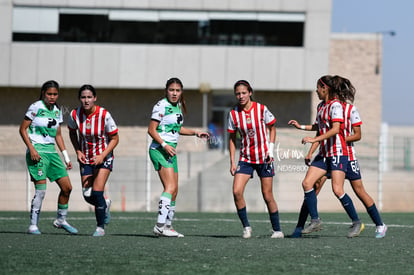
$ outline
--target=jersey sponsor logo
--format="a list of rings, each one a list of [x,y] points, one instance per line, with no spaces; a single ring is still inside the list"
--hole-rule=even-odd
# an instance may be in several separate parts
[[[177,124],[182,124],[183,122],[183,118],[182,114],[176,114],[177,118]]]

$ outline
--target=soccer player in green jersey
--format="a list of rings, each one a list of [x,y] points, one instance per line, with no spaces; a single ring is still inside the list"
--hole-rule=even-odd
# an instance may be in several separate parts
[[[48,178],[51,182],[56,181],[61,190],[58,197],[58,203],[57,218],[52,224],[57,228],[61,228],[72,234],[76,234],[78,231],[66,221],[69,199],[72,187],[66,168],[71,170],[72,164],[67,153],[61,133],[61,124],[63,120],[62,112],[56,103],[59,95],[59,84],[55,81],[51,80],[44,83],[41,89],[41,94],[39,100],[30,105],[21,124],[19,132],[27,148],[26,161],[30,176],[35,186],[35,194],[32,200],[28,233],[37,235],[41,233],[38,227],[38,222],[42,204],[46,191],[46,182]],[[63,163],[55,148],[55,142],[62,153],[65,161],[66,167]]]
[[[148,133],[153,139],[149,149],[149,154],[155,168],[158,172],[159,176],[164,188],[160,198],[157,222],[153,230],[154,234],[158,236],[175,237],[184,237],[184,235],[175,231],[172,226],[172,221],[174,216],[175,210],[176,197],[178,192],[178,183],[177,152],[176,148],[179,135],[194,135],[200,138],[209,138],[208,132],[200,132],[182,127],[183,121],[183,112],[186,113],[186,107],[183,95],[183,86],[181,81],[177,78],[172,78],[167,81],[165,90],[166,94],[165,98],[161,99],[153,108],[151,119],[148,129]]]

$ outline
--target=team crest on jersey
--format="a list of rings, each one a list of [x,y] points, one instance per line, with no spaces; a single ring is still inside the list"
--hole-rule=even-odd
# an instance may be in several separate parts
[[[38,169],[38,175],[40,178],[43,174],[43,171],[40,169]]]
[[[89,122],[86,123],[86,128],[89,129],[91,129],[91,123]]]
[[[55,111],[55,117],[57,118],[59,115],[59,111]]]
[[[250,117],[249,115],[246,119],[246,121],[249,125],[250,123],[251,125],[252,121]]]

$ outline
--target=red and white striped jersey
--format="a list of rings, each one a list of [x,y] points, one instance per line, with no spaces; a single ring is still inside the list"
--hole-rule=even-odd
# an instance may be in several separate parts
[[[317,115],[315,124],[317,124],[319,131],[319,135],[323,135],[331,129],[334,122],[344,123],[344,116],[343,105],[337,99],[333,99],[327,102],[322,101],[317,108]],[[327,139],[321,141],[320,145],[319,154],[324,157],[343,156],[348,156],[347,147],[345,141],[343,126],[341,124],[341,131],[337,134]]]
[[[266,106],[256,102],[253,102],[252,107],[247,111],[243,110],[240,106],[236,106],[229,114],[228,119],[228,127],[227,132],[232,133],[239,132],[241,137],[240,161],[242,161],[254,164],[261,164],[265,163],[266,154],[268,150],[268,143],[267,126],[275,123],[276,119],[272,113],[268,110]]]
[[[71,130],[78,130],[78,134],[80,149],[84,153],[86,160],[86,164],[90,164],[93,163],[92,159],[93,157],[101,154],[107,147],[109,140],[109,136],[118,133],[118,128],[110,113],[104,108],[97,105],[94,113],[88,116],[84,112],[82,108],[80,107],[71,111],[68,123],[68,128]],[[109,158],[113,156],[112,152],[106,157]]]
[[[353,127],[361,125],[362,123],[359,113],[357,109],[354,105],[347,103],[345,104],[344,105],[344,114],[345,120],[344,125],[345,137],[351,136],[353,133]],[[348,158],[351,162],[352,161],[356,160],[356,153],[355,151],[353,142],[348,142],[347,145],[348,154]]]

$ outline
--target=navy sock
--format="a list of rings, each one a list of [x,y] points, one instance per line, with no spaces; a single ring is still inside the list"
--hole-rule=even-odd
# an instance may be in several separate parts
[[[304,201],[301,207],[301,209],[299,215],[298,221],[296,226],[297,228],[301,228],[303,229],[308,217],[309,213],[309,211],[305,202],[306,201]]]
[[[344,195],[340,200],[346,212],[353,222],[357,222],[360,221],[360,220],[357,213],[353,203],[350,197],[345,193]]]
[[[247,227],[250,226],[247,216],[247,211],[245,206],[244,208],[240,209],[237,210],[237,213],[241,222],[242,222],[243,227]]]
[[[276,212],[272,213],[269,214],[270,219],[272,226],[273,230],[276,231],[281,231],[279,219],[279,214],[277,210]]]
[[[92,196],[84,196],[85,201],[92,205],[95,205],[95,197],[91,195]]]
[[[95,206],[95,214],[97,222],[97,226],[103,228],[104,228],[105,220],[105,211],[107,206],[106,203],[104,196],[103,197],[104,192],[102,191],[92,191],[92,198],[93,196],[96,203]]]
[[[311,219],[319,219],[319,217],[317,209],[317,200],[316,193],[314,189],[310,190],[312,191],[306,192],[305,193],[304,200],[308,209]]]
[[[377,226],[383,225],[383,223],[381,217],[375,204],[375,202],[372,206],[367,208],[367,211],[372,220],[376,225]]]

